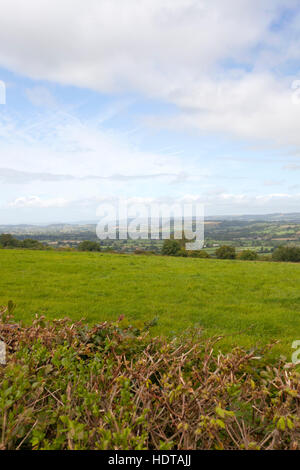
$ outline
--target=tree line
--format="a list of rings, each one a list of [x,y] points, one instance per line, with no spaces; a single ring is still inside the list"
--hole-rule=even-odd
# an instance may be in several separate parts
[[[269,260],[287,262],[300,262],[300,247],[294,246],[278,246],[273,252],[271,257],[265,257],[259,256],[257,252],[253,250],[247,249],[237,253],[235,247],[230,245],[222,245],[215,252],[215,257],[223,260],[228,259],[235,260],[235,259],[252,261],[259,260]],[[161,254],[165,256],[187,257],[198,258],[211,258],[211,255],[204,250],[187,251],[184,246],[187,241],[183,236],[182,240],[169,239],[164,241]],[[19,240],[10,234],[0,234],[0,248],[8,249],[14,248],[37,249],[41,250],[46,249],[50,249],[49,245],[44,244],[37,240],[29,238],[23,240]],[[85,240],[78,244],[77,250],[84,252],[91,252],[112,251],[102,248],[99,242]],[[148,252],[137,248],[136,254],[151,254]]]
[[[235,259],[252,261],[259,260],[269,260],[287,262],[300,262],[300,247],[294,246],[280,246],[276,248],[272,254],[272,257],[265,257],[259,256],[257,252],[253,250],[247,249],[237,253],[235,247],[230,245],[222,245],[215,252],[215,257],[219,259],[235,260]],[[185,250],[184,245],[181,240],[169,239],[171,240],[165,240],[162,250],[162,254],[168,256],[186,257],[207,258],[211,258],[211,255],[204,250],[194,251],[189,251]]]
[[[17,248],[38,249],[45,249],[47,246],[37,240],[31,239],[30,238],[22,240],[19,240],[15,238],[10,234],[1,234],[0,237],[0,248]]]

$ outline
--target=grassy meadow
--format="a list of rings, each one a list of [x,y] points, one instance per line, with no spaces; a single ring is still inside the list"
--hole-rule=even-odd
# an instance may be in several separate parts
[[[175,335],[194,325],[203,327],[207,335],[227,335],[219,345],[226,351],[237,344],[249,348],[279,339],[281,343],[275,347],[272,354],[277,357],[283,353],[290,362],[292,341],[300,339],[300,265],[287,263],[208,260],[151,256],[124,255],[96,253],[60,252],[13,250],[0,250],[0,305],[5,305],[11,299],[16,305],[15,318],[28,322],[37,314],[53,319],[67,316],[75,320],[84,318],[91,324],[106,320],[115,320],[122,314],[132,324],[140,326],[158,316],[158,324],[152,330],[153,334]]]

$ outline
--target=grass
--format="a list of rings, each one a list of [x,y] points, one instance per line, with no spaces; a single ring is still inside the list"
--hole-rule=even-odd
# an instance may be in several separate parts
[[[136,326],[159,316],[158,325],[153,329],[153,333],[176,334],[195,324],[204,327],[207,335],[223,334],[227,337],[220,343],[226,351],[236,344],[249,348],[275,340],[281,341],[273,350],[273,355],[285,354],[290,362],[292,342],[300,339],[300,264],[210,260],[146,256],[67,252],[53,252],[14,250],[0,250],[0,306],[12,299],[17,306],[14,317],[29,323],[36,314],[43,315],[50,319],[68,316],[74,320],[85,318],[91,324],[106,320],[115,320],[121,315]]]

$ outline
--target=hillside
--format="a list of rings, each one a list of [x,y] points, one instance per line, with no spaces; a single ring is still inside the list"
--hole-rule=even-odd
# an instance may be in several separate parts
[[[85,317],[90,324],[106,320],[116,320],[121,314],[131,323],[139,325],[158,317],[158,323],[152,332],[174,335],[194,325],[203,327],[208,335],[220,334],[228,335],[221,344],[225,350],[237,344],[248,348],[274,340],[280,340],[280,344],[274,348],[273,355],[285,354],[290,359],[292,342],[300,338],[300,265],[283,263],[207,260],[145,256],[66,252],[48,252],[13,250],[0,250],[1,277],[0,286],[0,305],[5,305],[11,298],[17,306],[15,314],[16,318],[29,322],[36,314],[45,315],[50,319],[68,316],[75,320]]]

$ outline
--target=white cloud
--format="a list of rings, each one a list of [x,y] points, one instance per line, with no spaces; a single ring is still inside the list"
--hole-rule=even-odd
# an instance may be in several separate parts
[[[50,79],[65,83],[94,88],[103,91],[116,91],[131,88],[160,95],[166,95],[179,86],[197,78],[218,60],[228,57],[244,61],[244,51],[256,45],[266,33],[267,27],[276,16],[280,6],[296,5],[295,0],[266,0],[262,2],[258,0],[201,0],[131,0],[127,3],[122,0],[67,0],[40,0],[38,4],[33,0],[2,0],[0,24],[0,62],[7,67],[36,78]]]
[[[121,199],[123,204],[133,204],[137,203],[146,204],[176,204],[183,204],[202,203],[206,207],[210,208],[221,207],[226,205],[239,209],[241,206],[248,209],[252,207],[254,209],[265,209],[264,212],[272,209],[273,205],[289,203],[298,205],[300,202],[300,193],[293,194],[285,193],[252,194],[242,193],[231,193],[223,191],[220,191],[213,194],[204,193],[200,194],[185,194],[179,197],[141,197],[125,198]],[[110,197],[100,198],[102,197],[88,200],[84,203],[95,203],[99,204],[104,203],[114,203],[119,201],[119,198]]]
[[[283,212],[299,212],[300,204],[300,193],[292,194],[284,193],[255,194],[222,192],[218,194],[198,194],[200,195],[187,194],[178,199],[178,202],[189,203],[200,203],[204,205],[206,215],[224,215],[263,214]]]
[[[63,198],[44,198],[37,196],[21,197],[4,205],[0,206],[0,212],[2,215],[2,223],[22,223],[53,222],[63,222],[85,220],[97,221],[97,208],[101,207],[101,204],[114,204],[118,201],[128,205],[135,204],[176,204],[199,203],[204,205],[205,216],[256,214],[263,214],[285,212],[299,212],[300,202],[300,193],[293,194],[285,193],[277,193],[250,195],[245,193],[237,193],[221,192],[218,194],[186,194],[179,197],[143,197],[117,198],[112,195],[104,197],[92,197],[84,199],[70,200]],[[66,217],[66,209],[69,215]]]
[[[55,99],[48,89],[45,87],[39,86],[37,86],[26,90],[26,94],[29,100],[34,106],[52,108],[57,108],[57,104]]]
[[[30,196],[28,197],[20,197],[13,201],[8,204],[9,207],[20,208],[59,208],[67,206],[69,202],[62,198],[56,198],[42,199],[37,196]]]
[[[184,113],[174,122],[161,122],[161,125],[194,127],[202,131],[220,132],[247,139],[264,139],[284,145],[300,145],[298,129],[300,106],[293,106],[291,98],[290,81],[281,79],[279,74],[270,73],[273,67],[279,67],[288,60],[300,60],[300,15],[296,11],[288,23],[272,30],[270,26],[277,21],[282,10],[299,6],[298,0],[210,0],[132,0],[88,0],[84,3],[80,0],[26,0],[2,0],[0,20],[0,65],[37,79],[53,80],[62,83],[91,88],[104,92],[120,92],[132,90],[176,104]],[[28,92],[35,103],[50,101],[43,91]],[[225,63],[236,64],[234,75]],[[239,72],[245,64],[249,72]]]
[[[131,91],[175,105],[177,113],[170,117],[160,117],[159,110],[153,119],[143,119],[148,125],[178,129],[193,129],[206,134],[230,136],[234,140],[251,141],[252,148],[277,149],[282,146],[288,155],[300,153],[300,104],[293,98],[292,81],[299,77],[293,62],[300,63],[300,25],[299,0],[175,0],[63,0],[2,0],[0,12],[0,66],[30,77],[97,90],[106,93],[121,93]],[[121,194],[130,197],[133,186],[137,194],[163,194],[164,187],[156,192],[155,181],[162,177],[177,183],[164,194],[182,194],[179,185],[198,183],[204,175],[214,177],[207,168],[200,168],[201,162],[184,151],[183,155],[143,150],[134,137],[103,126],[105,120],[116,115],[128,105],[124,96],[96,120],[85,121],[61,110],[45,85],[26,90],[27,96],[33,105],[40,108],[31,119],[3,112],[0,116],[1,159],[0,182],[6,186],[2,193],[6,201],[13,201],[9,207],[63,207],[70,198],[89,204],[90,199],[113,193],[115,188],[120,189],[124,182]],[[278,194],[250,196],[242,193],[241,186],[227,191],[208,192],[203,201],[209,206],[224,207],[273,208],[276,204],[288,207],[298,204],[298,195]],[[282,19],[276,26],[282,10],[293,7],[299,7],[286,23]],[[38,196],[28,196],[23,186],[31,184],[30,191]],[[140,185],[127,182],[149,179],[148,192],[144,180]],[[285,168],[296,171],[298,163],[291,163]],[[270,174],[271,183],[281,178]],[[260,174],[268,182],[269,174]],[[289,66],[295,76],[289,76]],[[111,181],[117,183],[110,189]]]
[[[147,121],[152,125],[179,129],[194,128],[202,132],[217,133],[240,139],[255,140],[264,140],[272,146],[291,146],[300,147],[300,135],[299,131],[300,113],[300,101],[297,105],[293,100],[293,92],[291,88],[291,79],[277,80],[269,73],[259,73],[254,74],[240,73],[237,77],[225,78],[219,80],[205,79],[189,89],[184,88],[173,97],[173,102],[183,110],[180,114],[172,118],[154,118]]]
[[[0,116],[0,135],[3,139],[1,146],[2,155],[5,155],[5,165],[9,161],[10,170],[17,172],[32,172],[40,175],[43,181],[43,174],[51,174],[61,178],[67,174],[66,178],[111,178],[119,180],[131,177],[140,178],[158,175],[174,178],[182,173],[183,169],[180,158],[175,155],[142,151],[135,143],[131,136],[124,133],[102,127],[97,120],[83,121],[73,115],[63,112],[48,112],[42,116],[38,114],[29,120],[8,118],[4,115]]]

